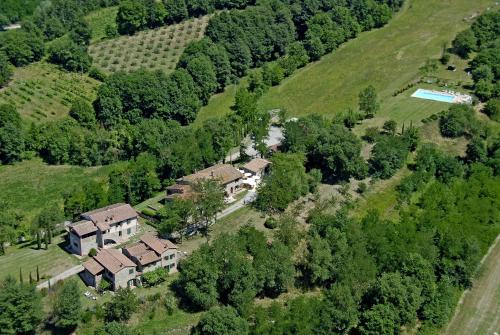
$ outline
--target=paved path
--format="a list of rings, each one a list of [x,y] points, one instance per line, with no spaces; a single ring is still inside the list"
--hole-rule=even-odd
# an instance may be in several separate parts
[[[282,128],[274,126],[269,126],[268,136],[265,141],[267,147],[269,147],[277,144],[281,144],[284,137]],[[260,157],[260,155],[253,147],[253,142],[248,135],[242,142],[245,146],[245,153],[250,157]],[[240,155],[240,151],[238,149],[237,151],[227,155],[225,159],[226,162],[235,161],[239,159]]]
[[[61,273],[53,277],[47,281],[43,282],[38,285],[37,286],[38,289],[47,288],[49,287],[49,280],[52,286],[53,285],[57,282],[63,280],[80,272],[84,269],[82,265],[78,265],[68,269]]]
[[[248,204],[254,201],[256,197],[256,190],[254,189],[248,191],[244,198],[237,201],[222,211],[218,214],[217,215],[217,219],[220,219],[242,208]]]

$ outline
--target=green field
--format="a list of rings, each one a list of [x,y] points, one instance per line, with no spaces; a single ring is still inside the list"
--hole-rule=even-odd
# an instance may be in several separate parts
[[[0,201],[5,201],[10,204],[24,216],[23,220],[27,223],[43,208],[52,204],[52,203],[61,201],[63,192],[70,190],[79,185],[82,185],[90,179],[94,179],[98,180],[106,177],[113,165],[102,167],[92,167],[88,168],[69,166],[64,165],[60,166],[47,165],[39,159],[34,159],[29,161],[25,161],[11,165],[0,166]]]
[[[392,93],[419,78],[419,69],[428,58],[440,58],[444,42],[449,45],[456,34],[471,24],[470,17],[483,11],[495,2],[491,0],[409,0],[401,11],[383,28],[363,33],[355,39],[348,42],[332,53],[298,71],[280,85],[271,89],[260,101],[262,109],[286,108],[292,116],[300,116],[314,113],[330,116],[350,108],[357,108],[357,99],[359,91],[370,84],[375,85],[381,100],[381,109],[377,123],[392,117],[401,121],[418,120],[446,108],[447,104],[414,99],[409,99],[410,91],[393,99]],[[200,114],[199,118],[207,118],[211,115],[221,115],[228,112],[234,98],[235,87],[229,87],[226,92],[213,98]],[[440,68],[436,75],[452,81],[465,83],[468,78],[462,71],[452,72]],[[460,69],[466,64],[452,59]]]
[[[20,68],[16,68],[13,79],[8,86],[0,90],[0,104],[7,103],[14,105],[22,117],[28,121],[42,122],[59,118],[66,116],[71,106],[73,100],[78,97],[86,100],[90,102],[94,100],[96,95],[96,89],[99,82],[85,75],[75,73],[71,73],[60,70],[57,66],[43,62],[39,62]]]
[[[151,70],[162,70],[166,72],[174,70],[181,55],[185,47],[192,41],[202,38],[210,16],[203,16],[203,17],[191,19],[178,24],[172,25],[150,30],[141,31],[132,36],[122,36],[93,44],[89,48],[89,52],[94,61],[94,65],[107,72],[113,72],[121,70],[128,71],[132,71],[141,68],[145,68]],[[96,27],[103,25],[95,23]]]
[[[105,30],[108,25],[116,26],[116,17],[118,10],[118,6],[114,6],[110,7],[104,8],[91,12],[85,18],[89,24],[92,31],[92,35],[91,44],[101,40],[105,38],[106,36]]]
[[[58,274],[78,263],[78,259],[72,256],[62,249],[64,239],[60,236],[53,238],[53,244],[49,245],[47,250],[37,250],[36,242],[29,244],[26,243],[12,247],[6,249],[6,255],[0,256],[0,280],[9,275],[13,275],[16,279],[19,278],[20,267],[23,274],[23,280],[29,281],[29,273],[31,272],[34,280],[36,280],[36,268],[38,265],[41,278],[47,278]]]

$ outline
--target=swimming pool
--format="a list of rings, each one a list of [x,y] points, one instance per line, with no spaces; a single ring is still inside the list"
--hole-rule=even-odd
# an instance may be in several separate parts
[[[412,95],[412,97],[443,102],[449,103],[453,103],[455,102],[456,96],[450,94],[434,91],[423,89],[417,89]]]

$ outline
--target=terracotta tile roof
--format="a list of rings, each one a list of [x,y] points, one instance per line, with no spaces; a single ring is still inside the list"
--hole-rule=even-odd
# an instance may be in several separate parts
[[[161,259],[160,256],[157,255],[156,252],[151,250],[145,254],[137,258],[138,262],[142,265],[147,265],[154,262],[158,261]]]
[[[97,231],[97,228],[92,221],[84,220],[75,223],[71,225],[70,230],[79,236],[83,236]]]
[[[192,183],[200,179],[206,179],[211,178],[220,179],[224,185],[243,177],[243,174],[233,166],[228,164],[218,164],[195,173],[184,177],[179,180],[185,182]]]
[[[131,257],[138,257],[143,255],[149,252],[150,251],[146,245],[142,243],[138,243],[134,244],[124,248],[123,250],[127,252]]]
[[[161,239],[151,234],[147,234],[142,236],[140,242],[123,249],[131,256],[129,257],[135,258],[138,263],[142,265],[146,265],[161,259],[161,255],[166,251],[170,249],[177,249],[176,245],[168,240]]]
[[[158,237],[154,236],[151,234],[146,234],[141,237],[141,242],[142,242],[150,248],[152,249],[159,255],[163,254],[166,251],[170,249],[177,249],[176,245],[170,241],[165,239],[159,239]]]
[[[271,162],[265,159],[260,158],[257,158],[253,159],[242,167],[243,169],[248,170],[254,173],[257,173],[261,171],[271,164]]]
[[[110,224],[121,222],[129,219],[136,218],[138,214],[129,204],[119,203],[113,205],[87,212],[82,214],[81,217],[91,221],[102,231],[106,230],[110,228]]]
[[[99,251],[97,255],[93,257],[100,265],[109,271],[113,273],[117,273],[124,268],[129,267],[135,267],[135,263],[124,255],[117,249],[104,249]]]
[[[91,274],[96,275],[105,269],[96,261],[92,258],[91,258],[83,264],[84,268],[91,273]]]

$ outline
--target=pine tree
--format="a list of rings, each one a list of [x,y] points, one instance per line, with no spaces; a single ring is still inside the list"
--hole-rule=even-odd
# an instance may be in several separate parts
[[[37,242],[37,246],[39,251],[41,248],[41,243],[42,245],[41,238],[39,230],[36,234]]]
[[[65,282],[57,293],[57,295],[54,304],[53,312],[56,326],[63,329],[75,329],[81,316],[82,306],[80,295],[80,290],[75,280],[70,280]]]

